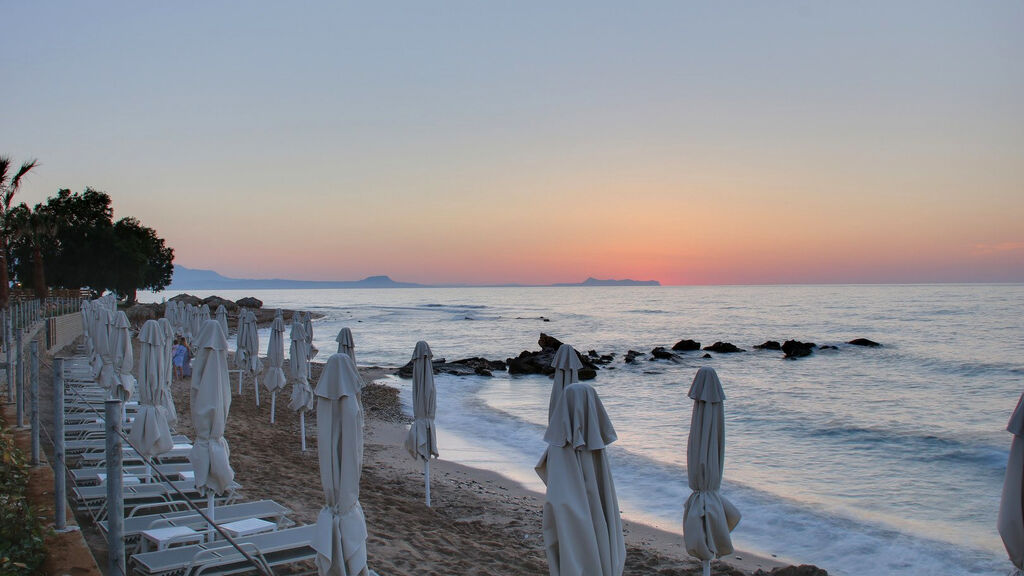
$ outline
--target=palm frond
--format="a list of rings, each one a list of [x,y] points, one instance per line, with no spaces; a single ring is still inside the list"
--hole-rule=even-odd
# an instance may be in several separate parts
[[[0,156],[0,190],[4,189],[6,185],[8,173],[11,163],[10,157],[4,156]]]
[[[22,179],[26,174],[37,166],[38,166],[38,159],[32,159],[32,160],[24,162],[10,182],[10,189],[16,192],[19,187]]]

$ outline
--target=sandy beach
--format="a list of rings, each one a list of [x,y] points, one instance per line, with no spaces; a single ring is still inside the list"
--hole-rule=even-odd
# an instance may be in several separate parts
[[[432,462],[432,508],[425,507],[422,468],[410,458],[402,445],[407,428],[396,389],[373,382],[394,372],[391,368],[363,367],[359,370],[367,385],[363,394],[366,418],[364,463],[360,491],[368,529],[368,553],[371,568],[383,575],[515,575],[548,573],[541,529],[543,496],[499,475],[441,459]],[[252,378],[245,378],[241,397],[234,393],[226,434],[231,450],[231,463],[245,499],[273,499],[292,510],[291,518],[299,524],[314,523],[324,500],[318,470],[315,414],[307,414],[307,451],[300,451],[298,414],[287,408],[288,388],[278,399],[275,425],[269,424],[270,396],[261,389],[261,406],[255,406]],[[676,576],[700,574],[700,566],[684,555],[681,536],[629,521],[624,523],[627,545],[626,574]],[[714,574],[746,575],[782,566],[777,562],[740,551],[714,564]],[[174,381],[172,389],[179,416],[178,433],[192,435],[188,403],[189,379]],[[100,566],[105,566],[105,542],[86,517],[78,517]],[[313,364],[313,383],[318,379],[322,364]]]

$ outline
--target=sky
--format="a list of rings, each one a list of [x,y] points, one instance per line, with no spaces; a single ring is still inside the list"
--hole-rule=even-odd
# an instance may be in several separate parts
[[[177,263],[234,277],[351,280],[379,274],[420,283],[576,282],[588,277],[654,279],[666,284],[1024,282],[1024,2],[1004,1],[733,2],[259,2],[0,2],[0,154],[41,162],[17,197],[34,205],[62,188],[103,190],[112,196],[116,217],[136,216],[174,247]]]

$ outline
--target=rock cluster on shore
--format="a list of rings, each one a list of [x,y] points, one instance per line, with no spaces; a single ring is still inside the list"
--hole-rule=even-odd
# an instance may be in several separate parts
[[[228,312],[228,316],[232,321],[228,323],[233,328],[240,308],[246,308],[255,313],[258,326],[265,327],[271,323],[276,312],[274,308],[263,308],[263,301],[253,297],[246,297],[233,301],[214,295],[202,298],[187,293],[183,293],[170,298],[170,301],[180,301],[190,305],[199,306],[206,304],[210,309],[212,315],[219,306],[223,305]],[[138,303],[124,310],[133,326],[141,326],[146,320],[162,318],[164,314],[165,303]],[[295,311],[291,310],[281,310],[286,322],[290,321]],[[320,318],[323,314],[311,313],[313,318]]]

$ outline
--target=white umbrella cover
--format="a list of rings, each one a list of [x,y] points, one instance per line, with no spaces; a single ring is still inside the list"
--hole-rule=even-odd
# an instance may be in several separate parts
[[[413,458],[428,461],[431,456],[438,457],[436,435],[434,428],[434,421],[436,409],[436,393],[434,383],[432,364],[432,353],[427,343],[423,341],[418,341],[415,347],[413,357],[413,396],[414,420],[405,441],[405,447]]]
[[[126,313],[121,311],[116,314],[111,335],[112,339],[112,364],[115,377],[116,395],[125,402],[135,393],[136,385],[135,377],[131,373],[134,366],[134,357],[129,322]]]
[[[536,470],[547,486],[543,514],[543,533],[550,574],[554,576],[621,576],[625,563],[625,547],[619,508],[606,447],[618,438],[596,391],[589,384],[577,383],[566,387],[550,421],[544,439],[548,446]]]
[[[270,337],[268,341],[267,360],[268,368],[264,377],[264,385],[272,394],[270,423],[274,424],[275,419],[276,405],[276,393],[285,387],[287,380],[283,370],[284,356],[284,342],[283,335],[285,328],[283,319],[279,313],[274,319],[271,325]]]
[[[178,419],[171,391],[171,386],[173,375],[173,349],[175,334],[173,323],[166,318],[162,318],[158,321],[164,333],[163,355],[161,369],[161,382],[158,403],[165,408],[167,421],[170,426],[174,426]]]
[[[725,394],[716,372],[710,367],[702,367],[697,372],[688,395],[694,402],[687,448],[687,467],[689,486],[693,491],[685,505],[683,522],[684,532],[684,542],[687,553],[703,562],[707,574],[710,561],[733,552],[730,533],[741,519],[738,509],[719,493],[724,469],[725,430],[724,407]]]
[[[216,309],[215,318],[220,325],[226,336],[228,334],[228,330],[227,311],[224,305],[220,304]]]
[[[578,372],[583,366],[574,348],[567,344],[562,344],[556,352],[551,364],[555,369],[552,388],[549,401],[549,422],[565,387],[579,381]]]
[[[309,353],[305,337],[305,332],[300,322],[293,322],[291,327],[290,362],[290,375],[293,381],[293,385],[289,407],[293,410],[305,412],[313,409],[314,396],[308,380],[309,376]]]
[[[1013,434],[1004,482],[997,523],[997,527],[1010,560],[1016,568],[1015,576],[1024,575],[1024,395],[1022,395],[1006,429]]]
[[[338,343],[338,353],[345,353],[350,357],[354,364],[356,363],[355,348],[354,339],[351,331],[348,327],[344,327],[340,330],[336,340]]]
[[[189,454],[189,460],[194,470],[196,486],[202,492],[208,491],[218,494],[225,492],[233,480],[234,474],[229,462],[229,448],[224,435],[231,399],[227,360],[227,343],[226,338],[215,320],[208,320],[204,325],[196,342],[198,350],[193,366],[193,372],[190,390],[190,405],[195,435],[194,444]]]
[[[131,427],[129,440],[139,453],[145,456],[152,456],[166,452],[174,447],[167,419],[166,408],[159,402],[164,368],[164,330],[156,320],[146,320],[139,334],[140,346],[139,379],[138,393],[139,399],[139,408]]]
[[[315,390],[316,400],[320,473],[326,501],[318,516],[312,546],[318,552],[315,560],[320,576],[364,576],[368,574],[366,545],[367,535],[365,520],[359,500],[359,488],[363,451],[363,413],[359,402],[360,380],[354,364],[346,354],[335,354],[328,360]]]

